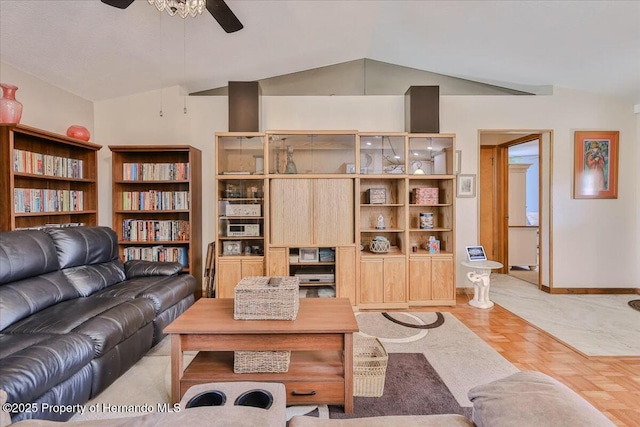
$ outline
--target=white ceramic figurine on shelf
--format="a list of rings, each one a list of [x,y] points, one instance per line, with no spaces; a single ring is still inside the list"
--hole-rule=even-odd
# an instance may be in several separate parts
[[[376,229],[377,229],[381,230],[386,228],[385,224],[384,223],[384,219],[383,215],[380,214],[377,218],[377,222]]]

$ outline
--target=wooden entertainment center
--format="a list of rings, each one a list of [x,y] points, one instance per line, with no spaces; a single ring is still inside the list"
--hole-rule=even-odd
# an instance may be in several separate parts
[[[455,305],[455,203],[456,177],[454,169],[455,134],[380,133],[351,131],[290,131],[245,132],[216,133],[216,277],[216,298],[231,298],[236,284],[245,276],[285,276],[298,274],[301,268],[334,278],[334,296],[348,298],[353,306],[364,309],[401,309],[413,306]],[[319,253],[331,251],[327,259],[315,258],[316,249]],[[374,240],[385,240],[381,252],[377,244],[371,245]]]

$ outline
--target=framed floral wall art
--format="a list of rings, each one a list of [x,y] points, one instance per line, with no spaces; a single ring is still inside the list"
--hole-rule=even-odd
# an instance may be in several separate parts
[[[573,198],[601,199],[617,198],[618,182],[618,153],[619,131],[576,131],[574,141],[574,185]]]
[[[476,193],[476,174],[459,174],[457,177],[457,197],[475,197]]]

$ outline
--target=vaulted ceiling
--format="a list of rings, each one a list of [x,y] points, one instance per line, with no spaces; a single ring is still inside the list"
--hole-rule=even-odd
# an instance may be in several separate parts
[[[224,87],[230,81],[260,80],[365,59],[526,92],[539,93],[541,89],[554,85],[613,96],[640,105],[640,1],[397,1],[266,0],[226,0],[245,27],[237,33],[226,34],[208,13],[185,20],[159,13],[145,0],[138,0],[124,11],[110,7],[97,0],[0,0],[0,61],[90,100],[102,100],[179,84],[191,93]]]

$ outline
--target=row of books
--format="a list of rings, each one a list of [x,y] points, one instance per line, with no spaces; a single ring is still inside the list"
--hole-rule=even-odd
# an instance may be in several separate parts
[[[147,220],[125,219],[123,222],[122,232],[123,240],[134,241],[186,241],[190,239],[189,228],[189,221],[179,220]]]
[[[147,191],[127,191],[122,193],[122,210],[185,210],[189,209],[189,195],[188,191],[166,191],[151,190]]]
[[[77,190],[34,189],[24,188],[14,188],[14,213],[21,213],[59,212],[80,211],[84,210],[83,199],[83,191]]]
[[[39,153],[18,149],[14,149],[14,172],[58,177],[75,178],[83,178],[83,160],[76,159],[57,156]]]
[[[27,227],[18,227],[14,230],[42,230],[50,228],[58,228],[77,227],[87,225],[82,222],[70,222],[68,223],[49,223],[42,225]]]
[[[142,181],[163,180],[189,180],[189,163],[123,163],[123,179],[126,180]]]
[[[178,262],[184,266],[188,266],[188,251],[186,247],[174,247],[155,246],[151,247],[128,247],[124,249],[123,254],[124,261],[135,260],[140,260],[166,262]]]

